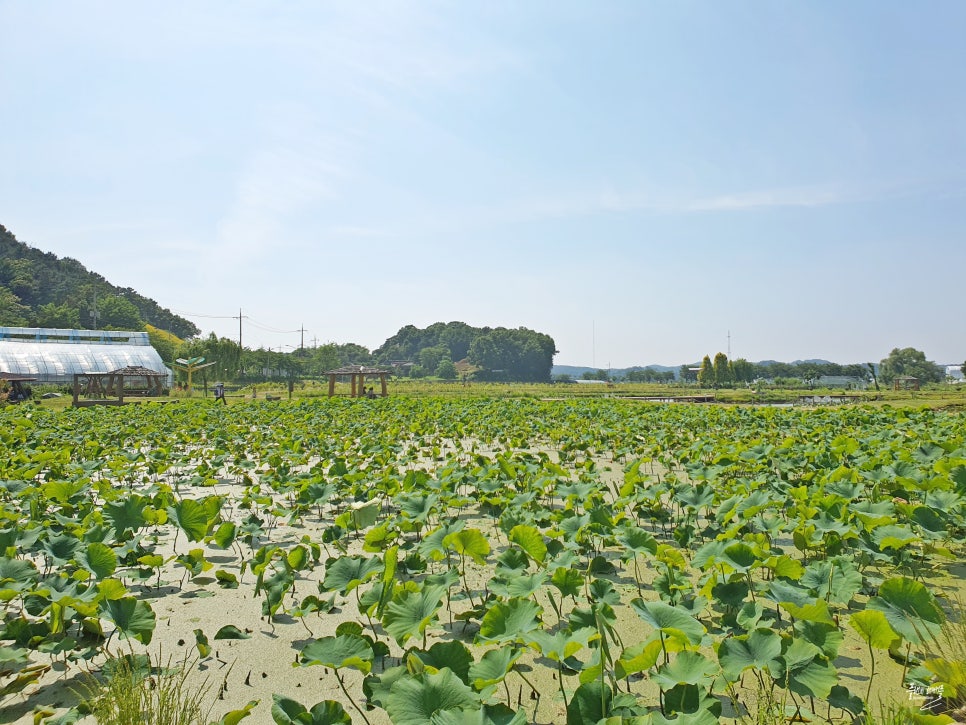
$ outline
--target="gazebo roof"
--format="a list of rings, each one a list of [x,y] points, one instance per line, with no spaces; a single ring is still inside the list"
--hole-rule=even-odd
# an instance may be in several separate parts
[[[5,372],[0,372],[0,380],[5,380],[11,382],[28,382],[35,381],[38,379],[36,377],[32,377],[19,375],[13,373]]]
[[[109,374],[115,375],[134,376],[157,377],[166,377],[166,373],[154,371],[142,366],[128,366],[113,371]]]
[[[385,369],[370,367],[359,365],[351,365],[328,371],[324,374],[331,375],[391,375],[393,371]]]

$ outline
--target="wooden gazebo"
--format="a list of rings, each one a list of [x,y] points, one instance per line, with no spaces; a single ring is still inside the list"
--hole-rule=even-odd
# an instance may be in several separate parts
[[[6,401],[13,403],[26,401],[32,397],[32,392],[30,387],[27,383],[34,382],[38,378],[25,376],[4,372],[0,372],[0,388],[6,389]]]
[[[73,404],[75,408],[93,405],[123,405],[125,395],[143,397],[157,397],[163,395],[167,373],[154,371],[141,366],[130,366],[110,372],[100,373],[73,374]],[[134,383],[126,387],[125,383],[130,380]],[[81,395],[87,396],[85,400],[81,400]]]
[[[340,377],[348,377],[350,381],[350,397],[366,397],[366,379],[378,378],[381,385],[380,397],[387,397],[387,378],[393,371],[379,368],[373,368],[359,365],[355,367],[351,365],[325,372],[329,380],[328,391],[329,397],[335,396],[336,381]]]
[[[901,390],[909,390],[916,391],[920,390],[920,382],[918,378],[910,376],[897,376],[894,380],[894,390],[898,391]]]

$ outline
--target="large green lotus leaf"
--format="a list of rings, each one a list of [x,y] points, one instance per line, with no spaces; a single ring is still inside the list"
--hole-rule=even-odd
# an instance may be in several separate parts
[[[553,573],[550,580],[551,584],[559,590],[562,597],[570,596],[575,597],[579,594],[584,583],[584,576],[581,572],[569,567],[565,568],[561,567],[556,569]]]
[[[702,545],[695,553],[691,563],[694,568],[704,570],[716,564],[721,561],[725,550],[729,544],[723,540],[712,540]]]
[[[795,623],[795,630],[802,638],[818,647],[830,661],[834,661],[838,655],[839,649],[844,640],[844,635],[836,623],[831,623],[800,620]]]
[[[398,679],[392,686],[385,702],[385,707],[394,725],[427,725],[436,713],[445,711],[480,708],[479,697],[450,670],[444,669],[436,673],[424,673],[415,677],[409,676]]]
[[[418,591],[402,591],[387,605],[382,620],[383,625],[388,633],[401,645],[411,637],[422,635],[427,627],[435,618],[447,588],[440,585],[424,586]]]
[[[446,553],[443,544],[444,539],[451,534],[462,530],[465,526],[465,521],[461,519],[456,519],[443,525],[426,535],[420,543],[417,548],[420,554],[426,559],[439,560],[445,557]]]
[[[20,589],[26,587],[32,582],[37,580],[39,573],[33,563],[28,561],[5,557],[0,558],[0,584],[3,588]]]
[[[326,591],[337,591],[344,595],[371,579],[383,569],[383,564],[379,557],[344,556],[338,559],[329,559],[326,563],[326,571],[323,582],[323,586]]]
[[[760,560],[751,547],[743,542],[739,542],[727,546],[719,559],[737,571],[744,573],[748,571],[760,563]]]
[[[482,619],[478,636],[479,640],[485,642],[513,642],[518,640],[539,627],[542,608],[530,599],[513,598],[505,602],[499,602],[489,609]]]
[[[366,673],[370,672],[374,655],[372,647],[368,640],[358,634],[344,634],[337,636],[330,636],[317,639],[309,643],[301,652],[301,660],[300,664],[304,666],[321,665],[336,669],[351,668]]]
[[[213,638],[215,640],[250,639],[250,635],[244,632],[234,625],[225,625],[217,631]]]
[[[439,496],[435,494],[402,494],[397,497],[396,502],[401,512],[408,518],[414,521],[424,523],[432,513],[439,501]]]
[[[156,616],[149,604],[133,597],[121,597],[123,598],[102,601],[100,607],[101,616],[114,624],[124,638],[133,638],[146,645],[150,644],[156,624]]]
[[[719,582],[713,586],[711,593],[714,600],[731,609],[739,609],[746,603],[745,600],[750,591],[747,581],[743,577],[733,581],[723,582]]]
[[[501,647],[496,649],[492,649],[485,652],[480,661],[472,664],[469,668],[469,683],[476,690],[480,692],[486,688],[499,683],[503,681],[523,652],[515,647]]]
[[[702,723],[703,719],[699,713],[708,713],[720,717],[721,709],[721,702],[709,694],[709,687],[692,684],[679,684],[662,693],[665,712],[678,716],[671,722],[678,723],[689,721],[680,719],[694,716],[698,716],[697,721]]]
[[[117,557],[114,551],[108,546],[102,543],[95,542],[88,545],[85,550],[78,553],[77,560],[83,567],[89,571],[99,580],[109,577],[115,572],[117,565]]]
[[[349,512],[352,525],[357,530],[361,530],[373,525],[378,518],[381,507],[379,501],[373,501],[351,508]]]
[[[518,545],[532,560],[538,564],[543,564],[547,555],[547,547],[542,535],[535,527],[521,524],[513,527],[509,534],[509,541]]]
[[[192,499],[182,499],[167,508],[170,519],[185,533],[190,541],[195,542],[202,541],[208,532],[211,521],[209,509],[205,502]]]
[[[851,693],[847,688],[840,685],[836,685],[831,690],[827,700],[831,706],[848,711],[854,716],[860,715],[865,710],[865,704],[860,697]]]
[[[650,553],[655,555],[659,544],[652,534],[637,526],[625,526],[618,530],[615,537],[618,542],[628,551],[638,554]]]
[[[276,725],[342,725],[351,724],[351,718],[340,703],[330,700],[326,700],[318,703],[309,710],[296,701],[274,693],[271,714]]]
[[[567,725],[585,725],[589,723],[595,723],[608,716],[613,698],[613,692],[609,686],[603,686],[598,679],[579,686],[567,707]]]
[[[462,642],[456,641],[448,642],[435,642],[428,651],[416,650],[412,651],[411,656],[417,658],[428,671],[437,671],[447,668],[459,677],[465,684],[471,684],[469,672],[474,661],[473,656]]]
[[[62,565],[73,559],[81,546],[81,542],[73,536],[65,534],[59,534],[48,538],[43,545],[43,550],[52,561],[58,565]]]
[[[863,577],[850,560],[840,558],[830,560],[816,561],[808,565],[800,581],[801,584],[807,587],[819,598],[842,604],[847,604],[861,588],[863,583]]]
[[[486,557],[490,552],[490,545],[479,529],[466,529],[447,535],[443,540],[444,548],[451,549],[461,556],[470,556],[478,565],[486,565]]]
[[[849,620],[850,624],[871,647],[878,649],[888,649],[899,639],[899,635],[893,630],[883,612],[872,609],[867,609],[852,614]]]
[[[526,637],[526,644],[534,648],[544,656],[554,661],[562,662],[575,654],[581,649],[588,646],[589,642],[600,637],[596,628],[584,627],[572,631],[566,630],[560,630],[553,634],[543,630],[531,631]]]
[[[151,504],[151,499],[134,493],[130,493],[116,500],[106,502],[102,509],[104,518],[110,522],[115,531],[115,535],[120,539],[126,531],[137,532],[148,523],[143,511]]]
[[[920,526],[923,530],[937,538],[945,535],[947,531],[948,526],[945,519],[942,515],[943,509],[936,510],[935,508],[924,506],[916,506],[910,518],[913,521]],[[953,510],[956,504],[953,502],[949,509],[944,510]]]
[[[709,690],[713,679],[718,670],[718,666],[699,652],[685,651],[680,653],[669,663],[661,666],[650,678],[666,691],[679,684],[705,685]]]
[[[663,649],[660,639],[654,639],[638,643],[624,649],[614,666],[615,676],[620,679],[648,670],[655,665]]]
[[[724,639],[719,646],[718,653],[719,662],[727,679],[732,682],[736,681],[744,670],[751,668],[771,671],[777,664],[777,659],[781,654],[781,637],[771,629],[759,628],[748,634]]]
[[[790,582],[778,579],[769,583],[768,590],[764,593],[764,597],[778,604],[785,602],[791,602],[798,606],[804,606],[816,599],[805,589]]]
[[[831,688],[837,684],[837,672],[835,668],[821,652],[820,648],[796,636],[779,659],[772,674],[778,684],[799,695],[824,699],[829,695]]]
[[[297,499],[298,503],[314,506],[322,506],[337,490],[336,486],[330,483],[316,482],[308,482],[299,492]]]
[[[793,618],[810,622],[819,622],[832,625],[837,624],[832,616],[827,603],[823,600],[819,600],[805,605],[798,605],[793,602],[781,602],[780,606],[788,612]]]
[[[430,725],[525,725],[528,721],[524,710],[514,712],[505,705],[500,703],[495,705],[486,705],[481,709],[446,710],[435,713],[430,721]]]
[[[905,577],[897,577],[885,581],[879,588],[878,596],[874,597],[868,602],[867,609],[883,612],[893,630],[907,641],[920,644],[940,631],[944,616],[930,591],[921,583]]]
[[[400,679],[412,676],[405,665],[391,667],[376,675],[371,674],[364,678],[362,688],[363,692],[367,699],[369,704],[385,709],[387,699],[391,690],[392,685]]]
[[[891,524],[878,527],[872,531],[872,539],[878,545],[881,550],[890,549],[898,550],[914,542],[921,541],[921,537],[917,534],[908,526],[895,524]]]
[[[540,589],[547,579],[547,572],[542,571],[532,574],[520,574],[495,577],[489,581],[488,588],[497,595],[508,598],[517,597],[528,597]]]
[[[226,521],[220,524],[213,535],[212,539],[219,549],[228,549],[234,541],[237,531],[237,527],[235,523]]]
[[[646,602],[638,597],[631,601],[631,605],[643,620],[662,633],[670,635],[680,635],[692,644],[697,645],[701,643],[705,630],[704,626],[685,610],[659,601],[652,601]]]
[[[783,554],[779,556],[771,556],[763,562],[763,566],[772,571],[774,576],[796,581],[800,579],[803,575],[805,570],[800,561],[793,559],[787,555]]]

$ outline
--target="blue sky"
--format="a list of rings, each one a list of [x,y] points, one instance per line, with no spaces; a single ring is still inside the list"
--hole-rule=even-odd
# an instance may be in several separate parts
[[[118,286],[134,288],[219,335],[236,337],[242,308],[245,345],[283,348],[311,342],[357,342],[373,349],[404,325],[459,320],[475,325],[530,327],[556,339],[559,363],[617,367],[692,362],[730,347],[734,358],[790,360],[815,357],[845,363],[881,360],[893,347],[916,347],[938,363],[966,360],[963,303],[966,233],[966,4],[959,2],[342,2],[0,2],[0,223],[33,247],[77,259]]]

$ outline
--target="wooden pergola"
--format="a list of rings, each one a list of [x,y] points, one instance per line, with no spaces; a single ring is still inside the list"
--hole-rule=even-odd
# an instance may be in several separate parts
[[[894,390],[909,390],[916,391],[920,390],[920,382],[918,378],[910,376],[897,376],[894,380]]]
[[[164,383],[168,373],[154,371],[140,366],[129,366],[111,372],[99,373],[73,374],[73,407],[82,407],[96,405],[123,405],[125,395],[143,397],[157,397],[164,394]],[[131,380],[135,383],[125,388],[126,380]],[[86,399],[82,400],[80,395],[84,395]]]
[[[30,387],[27,383],[34,382],[38,378],[25,376],[4,372],[0,372],[0,381],[5,383],[5,387],[9,387],[7,394],[7,400],[12,403],[25,401],[32,397],[32,393]]]
[[[358,365],[360,366],[347,366],[326,372],[329,381],[328,392],[329,397],[334,396],[337,378],[350,378],[350,397],[366,397],[366,379],[379,377],[381,387],[380,397],[387,397],[387,378],[393,371],[379,368],[374,368]]]

